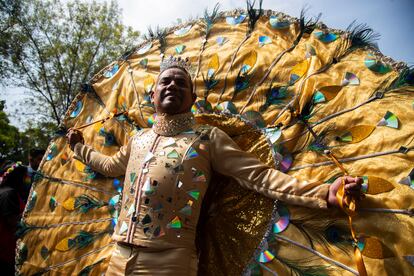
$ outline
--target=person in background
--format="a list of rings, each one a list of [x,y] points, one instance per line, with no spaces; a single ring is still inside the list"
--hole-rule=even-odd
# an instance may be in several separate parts
[[[24,210],[33,180],[34,173],[38,168],[44,154],[45,154],[45,150],[41,149],[32,149],[29,154],[29,165],[25,166],[21,162],[3,161],[0,171],[0,256],[0,266],[2,269],[2,275],[14,275],[15,250],[17,237],[15,235],[17,224],[19,221]]]

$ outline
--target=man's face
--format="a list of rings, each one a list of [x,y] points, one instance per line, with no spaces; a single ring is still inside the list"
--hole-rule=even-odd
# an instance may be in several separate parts
[[[154,104],[157,113],[165,113],[170,115],[184,113],[190,111],[196,97],[192,92],[191,80],[187,73],[181,69],[177,68],[171,68],[164,71],[159,75],[155,89],[156,90],[151,92],[151,98]]]

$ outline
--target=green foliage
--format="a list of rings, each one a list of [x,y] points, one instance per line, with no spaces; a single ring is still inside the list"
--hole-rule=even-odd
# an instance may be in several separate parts
[[[9,57],[9,53],[14,44],[10,43],[12,37],[12,30],[18,16],[20,16],[21,4],[21,0],[0,0],[0,56]],[[7,64],[1,57],[0,59],[0,77],[5,78],[10,77]]]
[[[1,79],[1,84],[23,87],[28,94],[24,107],[31,107],[18,110],[20,116],[36,118],[42,122],[52,122],[58,125],[69,106],[73,98],[77,93],[81,84],[86,82],[103,67],[110,63],[128,49],[132,48],[139,34],[130,28],[123,25],[120,16],[121,12],[117,5],[114,1],[108,2],[71,1],[47,0],[17,1],[0,0],[1,5],[8,8],[0,11],[0,18],[7,18],[8,24],[4,23],[4,30],[1,35],[8,34],[2,41],[7,43],[0,43],[0,63],[10,77]]]
[[[15,127],[11,125],[7,115],[3,110],[4,109],[5,101],[0,101],[0,158],[16,161],[23,161],[24,163],[28,162],[29,151],[34,148],[46,149],[49,142],[57,128],[54,123],[40,123],[36,126],[31,126],[22,132],[21,132]]]
[[[0,154],[0,158],[9,159],[14,156],[18,154],[19,150],[18,148],[20,135],[18,129],[10,124],[7,114],[3,111],[5,103],[5,101],[0,101]]]

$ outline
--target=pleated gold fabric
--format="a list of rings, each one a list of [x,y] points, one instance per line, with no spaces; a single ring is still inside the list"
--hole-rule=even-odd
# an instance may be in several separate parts
[[[341,163],[350,175],[363,177],[366,197],[358,206],[353,222],[358,239],[358,244],[351,239],[346,215],[340,210],[325,209],[315,210],[277,202],[242,187],[232,180],[215,173],[205,197],[197,235],[200,258],[198,271],[202,275],[265,275],[275,273],[279,275],[357,275],[357,269],[353,257],[353,245],[359,246],[368,275],[412,275],[414,271],[413,208],[414,148],[414,88],[403,78],[404,64],[394,62],[371,47],[351,47],[348,33],[316,25],[303,32],[297,19],[267,10],[250,29],[246,10],[221,13],[207,31],[205,20],[201,19],[169,29],[164,36],[143,42],[132,54],[109,65],[91,80],[91,87],[77,96],[64,118],[65,129],[107,117],[115,108],[119,111],[128,110],[129,114],[84,129],[85,142],[96,150],[107,155],[115,154],[139,129],[152,126],[154,109],[148,99],[148,93],[154,86],[162,54],[189,57],[194,69],[192,74],[198,99],[193,109],[198,123],[212,125],[224,131],[244,150],[253,154],[263,162],[309,183],[330,183],[343,173],[324,152],[328,149]],[[40,168],[41,174],[34,185],[19,233],[21,237],[18,246],[18,272],[24,275],[39,273],[95,275],[106,271],[114,246],[110,239],[122,199],[122,178],[105,178],[75,158],[61,135],[53,139]]]
[[[118,243],[113,252],[105,275],[111,276],[134,275],[186,275],[193,276],[197,275],[197,267],[198,261],[196,252],[186,248],[171,248],[159,249],[136,247],[120,244]]]

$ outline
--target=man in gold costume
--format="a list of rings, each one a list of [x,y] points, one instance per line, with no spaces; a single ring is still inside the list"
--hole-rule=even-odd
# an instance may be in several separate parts
[[[196,124],[190,109],[196,99],[186,61],[179,59],[170,58],[163,61],[155,89],[151,95],[157,114],[153,127],[139,132],[113,156],[102,155],[84,144],[81,132],[70,131],[68,135],[69,143],[77,158],[102,174],[115,177],[125,175],[124,187],[120,214],[113,238],[117,243],[106,275],[128,275],[132,274],[159,275],[197,275],[197,257],[195,246],[195,237],[202,201],[205,194],[213,171],[232,177],[241,185],[271,198],[281,200],[288,203],[313,208],[325,208],[338,205],[336,193],[341,184],[345,182],[345,192],[359,198],[361,179],[352,177],[339,178],[332,184],[313,185],[305,181],[301,181],[265,165],[249,154],[241,150],[229,136],[218,128]]]

